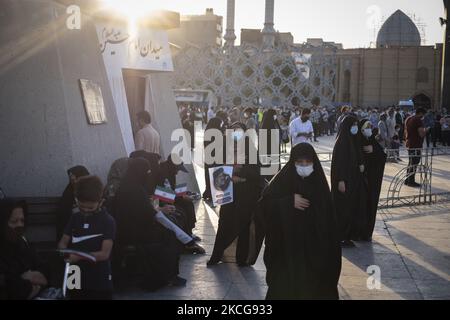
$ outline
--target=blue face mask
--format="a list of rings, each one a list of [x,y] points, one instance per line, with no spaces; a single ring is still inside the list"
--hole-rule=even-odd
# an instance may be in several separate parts
[[[373,132],[371,128],[366,128],[368,129],[364,129],[363,132],[364,136],[368,138],[370,138],[372,136]]]
[[[308,166],[304,166],[296,165],[296,170],[298,175],[303,178],[309,177],[314,171],[314,165],[312,164]]]
[[[358,132],[358,126],[352,126],[351,129],[351,133],[352,135],[356,135]]]
[[[244,136],[244,132],[239,130],[240,131],[237,131],[233,132],[233,138],[236,142],[237,141],[241,140]]]

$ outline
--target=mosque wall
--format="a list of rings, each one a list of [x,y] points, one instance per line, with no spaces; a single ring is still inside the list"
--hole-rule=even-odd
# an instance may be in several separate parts
[[[408,100],[420,94],[424,94],[431,99],[431,107],[440,109],[440,86],[441,68],[442,46],[399,47],[368,49],[356,49],[342,50],[338,51],[339,83],[337,90],[337,96],[340,102],[349,102],[355,106],[372,107],[397,105],[400,100]],[[350,86],[345,86],[346,71],[350,73]]]

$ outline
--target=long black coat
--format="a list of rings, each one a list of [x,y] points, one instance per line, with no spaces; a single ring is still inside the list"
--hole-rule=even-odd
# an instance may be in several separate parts
[[[368,200],[367,204],[368,208],[364,212],[367,214],[361,218],[357,224],[358,232],[362,240],[371,240],[374,229],[376,220],[377,211],[382,185],[387,156],[380,144],[376,140],[373,134],[369,139],[361,135],[360,139],[362,147],[367,146],[373,146],[373,153],[364,153],[364,161],[366,169],[364,175],[367,180],[368,192]],[[367,120],[362,120],[359,127],[361,128]]]
[[[340,127],[333,153],[331,168],[331,188],[333,200],[337,215],[340,229],[341,240],[358,240],[360,236],[356,226],[357,220],[366,215],[366,211],[368,208],[368,188],[364,173],[360,172],[360,165],[364,165],[364,160],[361,146],[358,135],[353,136],[350,132],[351,127],[358,120],[354,117],[350,115],[345,117]],[[338,189],[338,185],[340,181],[345,181],[346,193],[341,193]]]
[[[224,252],[233,242],[237,237],[238,239],[236,254],[236,259],[237,263],[242,264],[248,263],[250,222],[257,202],[260,196],[260,169],[258,165],[244,165],[237,171],[233,175],[246,179],[246,182],[233,184],[233,203],[223,205],[220,209],[220,213],[219,224],[212,257],[220,259]]]

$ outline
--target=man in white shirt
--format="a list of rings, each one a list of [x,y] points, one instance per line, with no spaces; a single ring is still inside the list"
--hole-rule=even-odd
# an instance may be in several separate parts
[[[151,124],[151,118],[150,114],[146,111],[141,111],[137,116],[139,125],[141,129],[137,133],[135,137],[135,142],[136,150],[143,150],[152,153],[160,154],[160,135],[156,130]]]
[[[388,117],[386,121],[389,138],[390,139],[391,139],[396,135],[395,126],[396,126],[395,113],[394,109],[390,108],[388,112]]]
[[[291,122],[290,127],[290,134],[292,142],[292,147],[298,144],[303,143],[310,143],[314,131],[313,126],[309,118],[311,113],[310,109],[305,108],[302,112],[302,116],[295,119]]]

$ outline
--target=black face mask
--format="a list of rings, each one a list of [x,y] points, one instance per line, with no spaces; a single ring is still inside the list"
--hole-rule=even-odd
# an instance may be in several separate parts
[[[304,117],[300,118],[302,119],[302,122],[307,122],[309,120],[309,116]]]
[[[25,228],[23,227],[10,228],[8,225],[6,228],[5,236],[6,240],[10,242],[15,243],[19,240],[24,236]]]
[[[93,211],[84,211],[80,209],[80,213],[85,216],[89,216],[88,217],[100,212],[100,208],[97,209]]]
[[[78,208],[80,213],[84,216],[92,216],[92,215],[100,212],[102,208],[103,203],[101,202],[95,210],[89,211],[82,210],[78,205],[79,204],[76,204]]]

